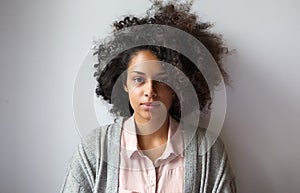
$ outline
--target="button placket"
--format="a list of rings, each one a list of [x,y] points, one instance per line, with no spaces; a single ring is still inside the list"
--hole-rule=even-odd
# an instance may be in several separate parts
[[[149,176],[148,174],[150,185],[150,192],[153,193],[151,192],[155,193],[156,187],[156,173],[155,168],[151,168],[151,170],[149,170]]]

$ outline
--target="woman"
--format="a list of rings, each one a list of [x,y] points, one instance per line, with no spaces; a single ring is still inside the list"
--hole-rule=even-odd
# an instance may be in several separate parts
[[[223,78],[226,83],[228,76],[222,67],[221,58],[229,52],[224,46],[221,37],[208,31],[210,24],[197,21],[197,16],[189,12],[190,5],[171,3],[165,5],[156,1],[144,18],[126,17],[122,20],[114,23],[114,35],[122,31],[122,35],[99,45],[96,52],[100,63],[95,65],[98,84],[96,94],[112,104],[111,112],[120,118],[114,123],[95,130],[81,142],[70,164],[62,192],[78,192],[82,193],[101,192],[222,192],[236,192],[234,176],[231,171],[226,152],[220,139],[214,141],[212,137],[204,138],[205,130],[197,126],[193,135],[188,135],[189,129],[193,127],[188,124],[181,124],[186,116],[182,108],[188,109],[193,113],[198,108],[203,112],[209,112],[212,99],[209,87],[204,76],[193,62],[184,55],[173,49],[154,44],[134,46],[113,56],[112,52],[123,44],[137,42],[143,35],[135,35],[125,31],[131,27],[157,24],[182,30],[193,36],[207,48],[216,62]],[[160,41],[165,41],[169,38],[177,44],[179,40],[173,38],[174,34],[170,33],[154,33],[150,30],[145,30],[147,40]],[[212,75],[217,73],[208,64],[204,64],[208,74]],[[194,96],[190,89],[189,84],[196,90],[195,95],[199,106],[194,103]],[[216,87],[220,82],[218,78],[208,80]],[[197,50],[192,50],[197,54]]]

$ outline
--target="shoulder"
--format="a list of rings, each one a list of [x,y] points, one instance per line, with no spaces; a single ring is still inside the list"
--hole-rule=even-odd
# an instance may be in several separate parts
[[[114,122],[114,123],[102,126],[99,127],[93,130],[86,136],[81,138],[81,142],[78,145],[69,164],[67,178],[66,182],[74,184],[75,182],[86,189],[93,189],[89,186],[95,183],[95,179],[98,169],[99,160],[105,159],[101,156],[110,149],[109,141],[118,141],[113,138],[114,136],[116,139],[120,129],[120,126],[118,122]],[[71,178],[73,180],[67,180]]]
[[[86,136],[81,138],[81,142],[78,145],[69,164],[66,177],[61,192],[78,192],[78,190],[84,190],[84,192],[92,192],[93,189],[96,182],[97,171],[98,165],[97,165],[100,153],[100,148],[101,148],[100,144],[103,143],[104,139],[110,128],[116,127],[115,123],[103,126],[95,129]]]
[[[88,148],[93,150],[94,148],[100,144],[100,145],[106,140],[111,138],[112,137],[118,137],[121,131],[123,118],[119,118],[112,123],[101,126],[93,130],[87,135],[83,137],[82,136],[81,142],[85,147],[89,147]]]
[[[200,154],[202,155],[208,151],[213,153],[222,154],[226,151],[225,148],[225,146],[222,140],[219,135],[206,130],[207,129],[203,128],[199,127],[196,132],[195,135],[197,146]]]
[[[195,133],[194,138],[191,143],[191,148],[189,148],[189,152],[192,152],[197,154],[198,160],[200,164],[205,163],[210,165],[210,171],[213,172],[213,171],[217,172],[221,170],[222,170],[230,165],[228,157],[225,146],[221,138],[217,135],[202,128],[198,128],[198,129]]]
[[[97,154],[98,149],[101,144],[105,140],[106,136],[106,134],[110,128],[114,127],[115,122],[111,124],[105,125],[92,130],[89,134],[86,135],[81,137],[79,144],[77,146],[75,153],[73,157],[73,160],[77,162],[78,160],[85,159],[91,161],[89,162],[93,162],[94,159],[95,161],[95,157]]]
[[[89,162],[93,165],[99,157],[101,151],[105,150],[107,145],[107,141],[116,140],[113,138],[117,138],[118,134],[121,130],[120,126],[119,121],[115,121],[114,123],[108,124],[97,128],[92,130],[89,134],[83,137],[81,137],[81,140],[77,147],[72,160],[76,162],[78,162],[78,160],[83,160],[83,159]]]

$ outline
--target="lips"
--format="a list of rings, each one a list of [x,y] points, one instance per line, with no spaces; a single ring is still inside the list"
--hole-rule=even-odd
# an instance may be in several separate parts
[[[161,105],[160,104],[159,102],[144,102],[146,103],[141,103],[142,108],[146,110],[150,110],[155,108]]]
[[[144,102],[146,103],[141,103],[141,105],[152,106],[158,106],[161,104],[158,102]]]

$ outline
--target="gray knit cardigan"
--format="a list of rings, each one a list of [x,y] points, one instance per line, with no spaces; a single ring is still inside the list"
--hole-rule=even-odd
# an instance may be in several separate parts
[[[118,177],[119,171],[118,167],[120,148],[119,150],[122,120],[120,120],[112,124],[96,129],[80,143],[69,165],[64,183],[61,192],[64,193],[118,193]],[[236,193],[236,189],[234,176],[231,170],[227,155],[222,142],[219,138],[214,142],[212,137],[204,138],[205,130],[199,128],[193,135],[184,135],[184,141],[189,141],[189,144],[185,144],[184,175],[184,192],[189,193]],[[201,152],[206,145],[212,146],[203,156]]]

